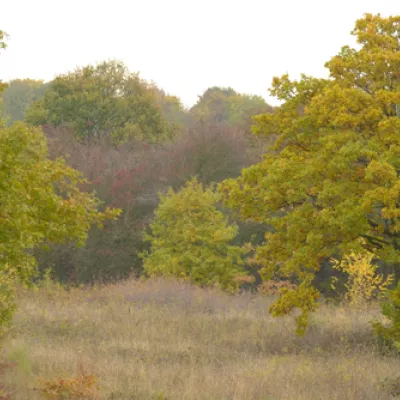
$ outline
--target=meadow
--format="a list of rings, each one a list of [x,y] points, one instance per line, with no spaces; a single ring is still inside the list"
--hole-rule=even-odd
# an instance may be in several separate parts
[[[267,313],[273,299],[264,295],[247,293],[232,295],[213,289],[204,289],[173,281],[161,280],[142,281],[133,279],[115,284],[98,285],[67,290],[49,282],[37,290],[20,290],[18,296],[18,309],[12,329],[4,341],[3,358],[9,365],[2,370],[1,383],[10,400],[44,399],[43,380],[68,379],[81,375],[94,376],[99,387],[90,398],[111,400],[156,399],[276,400],[349,399],[394,399],[400,390],[400,358],[391,353],[383,353],[377,347],[370,321],[381,317],[378,307],[351,308],[345,305],[323,304],[313,318],[305,338],[294,335],[294,322],[292,317],[274,318]]]

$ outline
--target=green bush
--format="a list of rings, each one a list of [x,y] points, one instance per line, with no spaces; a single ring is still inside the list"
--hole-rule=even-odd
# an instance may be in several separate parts
[[[387,326],[379,322],[374,322],[373,325],[376,334],[377,334],[379,343],[395,349],[400,353],[400,281],[394,290],[388,291],[388,300],[382,303],[382,313],[390,322]]]
[[[243,267],[246,250],[242,247],[229,244],[237,234],[238,229],[236,225],[229,223],[228,218],[221,212],[215,206],[221,197],[214,192],[212,187],[206,188],[194,178],[187,183],[179,192],[175,193],[173,189],[169,189],[166,195],[160,195],[160,203],[155,213],[155,220],[150,226],[150,234],[145,233],[145,240],[151,244],[150,252],[145,251],[141,253],[144,263],[144,271],[150,276],[163,275],[187,279],[202,286],[215,285],[230,290],[237,288],[241,279],[245,274]]]

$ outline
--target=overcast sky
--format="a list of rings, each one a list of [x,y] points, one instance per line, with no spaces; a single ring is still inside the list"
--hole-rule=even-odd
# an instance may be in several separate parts
[[[342,45],[355,43],[350,33],[356,20],[366,13],[380,13],[384,16],[400,15],[400,0],[240,0],[67,0],[1,0],[0,13],[0,28],[9,34],[8,48],[0,57],[0,79],[29,78],[51,80],[57,75],[71,71],[77,67],[110,59],[122,60],[132,72],[139,72],[142,78],[153,81],[167,92],[179,96],[186,106],[191,106],[209,86],[230,86],[240,92],[261,95],[274,104],[267,91],[273,77],[288,72],[294,79],[302,72],[318,77],[327,76],[323,64],[339,51]]]

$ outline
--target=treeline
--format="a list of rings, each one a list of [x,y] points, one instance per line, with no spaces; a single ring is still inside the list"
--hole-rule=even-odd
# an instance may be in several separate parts
[[[262,97],[238,93],[231,88],[211,87],[202,94],[195,105],[189,109],[185,109],[178,97],[167,94],[155,85],[140,78],[138,74],[131,73],[122,62],[112,61],[78,69],[73,72],[58,77],[50,82],[28,79],[17,79],[7,82],[7,86],[1,94],[3,118],[8,126],[17,121],[27,121],[37,125],[46,123],[55,126],[67,126],[72,128],[77,137],[87,139],[103,137],[112,134],[115,141],[122,141],[130,137],[141,138],[147,141],[154,141],[157,134],[159,139],[171,137],[179,131],[190,129],[199,124],[222,124],[241,129],[249,134],[253,116],[274,110]]]
[[[159,201],[159,192],[164,193],[169,187],[178,190],[194,176],[205,185],[239,176],[243,168],[259,161],[269,142],[252,136],[250,129],[253,115],[274,110],[260,97],[237,93],[232,88],[208,88],[191,109],[185,109],[178,98],[141,79],[137,74],[130,73],[122,63],[114,61],[81,68],[46,83],[29,79],[10,81],[2,94],[4,119],[9,126],[20,119],[42,128],[47,139],[51,159],[65,158],[70,166],[81,172],[88,182],[80,187],[89,192],[94,191],[104,205],[122,209],[121,217],[116,221],[106,223],[104,229],[92,228],[84,247],[76,249],[75,242],[35,249],[40,271],[52,268],[55,279],[70,283],[87,283],[100,280],[105,282],[143,273],[142,262],[138,254],[149,247],[143,242],[143,235],[152,219]],[[236,241],[243,244],[253,234],[258,241],[262,240],[263,225],[241,222],[242,230]]]

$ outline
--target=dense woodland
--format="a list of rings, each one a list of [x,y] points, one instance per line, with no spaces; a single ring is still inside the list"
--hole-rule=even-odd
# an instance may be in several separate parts
[[[367,14],[355,23],[353,32],[359,44],[357,50],[346,46],[325,64],[331,75],[326,80],[305,75],[296,81],[286,75],[274,78],[270,91],[282,104],[273,108],[261,97],[236,92],[233,88],[211,87],[201,94],[193,108],[185,109],[179,98],[144,80],[120,61],[109,61],[76,69],[49,82],[21,79],[2,83],[0,143],[0,324],[5,333],[15,310],[15,284],[31,285],[47,276],[67,287],[119,282],[129,278],[172,277],[203,287],[217,287],[230,293],[257,292],[278,295],[268,309],[272,316],[295,315],[297,334],[306,334],[311,315],[323,301],[358,303],[382,301],[382,312],[389,324],[374,322],[373,329],[381,344],[400,351],[400,18]],[[12,42],[0,30],[0,42],[4,51]]]
[[[171,188],[178,190],[192,177],[196,176],[200,182],[206,185],[239,176],[242,168],[261,160],[262,150],[271,141],[253,138],[250,131],[252,115],[273,110],[261,97],[238,94],[231,88],[209,88],[192,109],[185,111],[178,98],[166,94],[160,89],[130,73],[121,62],[107,62],[94,67],[90,66],[61,77],[50,83],[27,80],[9,82],[3,93],[3,116],[9,127],[21,118],[33,125],[42,127],[47,141],[50,159],[64,158],[70,166],[82,173],[87,180],[81,189],[90,192],[94,191],[105,207],[119,208],[123,212],[117,221],[107,223],[104,229],[92,228],[84,247],[78,250],[73,241],[42,250],[38,247],[36,256],[41,271],[51,267],[58,280],[71,283],[87,283],[100,280],[109,281],[143,273],[142,261],[137,255],[145,246],[143,234],[152,218],[158,203],[158,193]],[[252,234],[260,234],[262,225],[248,224],[243,227],[241,242]]]

